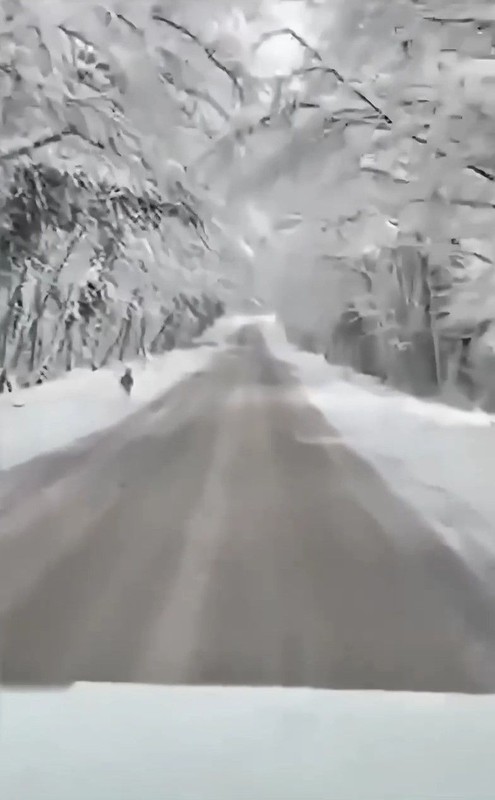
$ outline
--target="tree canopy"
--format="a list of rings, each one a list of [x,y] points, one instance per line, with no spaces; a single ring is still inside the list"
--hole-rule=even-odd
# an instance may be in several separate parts
[[[163,0],[156,2],[125,0],[5,0],[0,10],[0,101],[3,123],[0,138],[0,367],[37,378],[52,360],[102,362],[109,352],[149,349],[183,296],[194,302],[224,303],[257,293],[275,306],[293,336],[325,355],[419,392],[454,383],[471,392],[481,379],[473,374],[490,349],[492,323],[493,237],[495,170],[492,152],[495,15],[490,0],[237,0]]]

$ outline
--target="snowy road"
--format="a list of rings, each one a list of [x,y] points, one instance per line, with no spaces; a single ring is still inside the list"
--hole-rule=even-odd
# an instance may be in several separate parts
[[[115,429],[58,455],[45,456],[7,474],[3,492],[0,547],[1,668],[3,681],[64,683],[75,680],[292,685],[455,691],[495,691],[495,595],[482,573],[464,564],[403,502],[392,495],[375,472],[348,449],[307,401],[287,367],[270,357],[256,328],[245,328],[238,336],[236,345],[216,357],[209,370],[192,377]]]

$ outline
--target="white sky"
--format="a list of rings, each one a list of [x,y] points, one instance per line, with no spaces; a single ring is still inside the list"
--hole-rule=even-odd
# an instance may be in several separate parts
[[[260,71],[272,74],[277,72],[285,73],[296,66],[302,55],[301,46],[289,36],[280,36],[269,40],[260,48],[257,66]],[[290,27],[302,35],[311,38],[309,31],[309,21],[305,4],[299,0],[281,0],[276,9],[276,16],[281,28]]]

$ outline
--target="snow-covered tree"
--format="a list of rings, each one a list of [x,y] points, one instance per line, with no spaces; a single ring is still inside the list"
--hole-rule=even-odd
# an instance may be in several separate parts
[[[200,104],[219,114],[222,104],[200,86],[205,82],[198,64],[202,59],[237,88],[237,79],[176,16],[168,17],[169,4],[120,2],[96,3],[14,0],[2,4],[0,26],[3,45],[0,67],[0,105],[4,122],[0,139],[1,194],[0,199],[0,366],[32,380],[42,379],[61,358],[69,369],[77,358],[97,365],[113,355],[171,343],[166,329],[176,327],[185,314],[204,327],[204,313],[209,319],[223,307],[221,302],[210,302],[207,297],[225,294],[219,279],[223,265],[219,253],[230,241],[214,217],[215,207],[204,188],[188,179],[186,166],[208,142],[212,125]],[[191,59],[185,41],[194,46],[195,57]]]
[[[0,101],[4,123],[0,137],[1,204],[0,365],[10,370],[21,364],[33,379],[53,361],[86,358],[95,364],[122,353],[169,346],[168,328],[177,324],[179,299],[263,293],[275,304],[293,335],[327,356],[420,392],[460,380],[471,392],[473,358],[479,340],[488,342],[495,310],[492,302],[495,165],[492,157],[494,18],[490,0],[395,0],[171,0],[151,1],[6,0],[1,9]]]
[[[425,2],[410,0],[338,0],[307,3],[304,30],[283,27],[268,38],[288,37],[300,46],[302,61],[284,75],[273,77],[271,113],[252,134],[248,146],[258,154],[257,166],[245,158],[231,187],[235,197],[255,199],[273,225],[264,256],[264,269],[275,262],[282,277],[283,315],[300,330],[310,329],[324,351],[332,350],[335,328],[340,336],[350,313],[360,320],[346,335],[374,356],[355,360],[357,366],[417,388],[438,385],[453,377],[451,361],[464,359],[467,339],[483,334],[495,314],[491,294],[494,255],[491,229],[494,207],[495,166],[491,152],[494,108],[489,89],[493,80],[494,22],[491,3]],[[482,286],[485,302],[475,301]]]

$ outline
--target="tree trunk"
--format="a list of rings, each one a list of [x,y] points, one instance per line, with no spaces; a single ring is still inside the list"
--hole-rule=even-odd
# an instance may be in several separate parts
[[[128,346],[131,331],[132,327],[132,312],[130,308],[128,308],[127,315],[123,325],[123,330],[121,342],[119,352],[119,360],[124,361],[125,352]]]
[[[100,363],[100,368],[106,366],[114,350],[118,345],[122,338],[124,334],[126,323],[125,318],[121,323],[116,339],[112,343],[108,348],[103,358]]]

